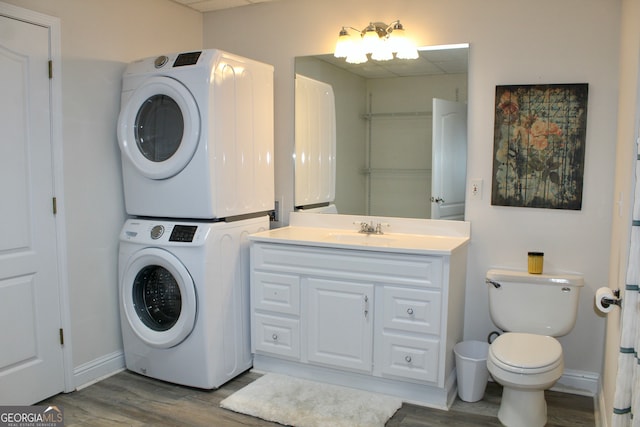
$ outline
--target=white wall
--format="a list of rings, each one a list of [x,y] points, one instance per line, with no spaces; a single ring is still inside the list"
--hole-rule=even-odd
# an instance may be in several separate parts
[[[484,274],[489,267],[526,268],[527,250],[545,251],[545,270],[568,270],[584,274],[586,285],[581,297],[578,323],[573,331],[562,339],[567,370],[601,372],[605,320],[593,310],[593,297],[596,289],[608,281],[609,254],[615,150],[620,8],[620,0],[540,0],[533,4],[525,0],[419,0],[354,0],[347,2],[339,0],[283,0],[276,2],[204,14],[204,46],[222,48],[275,65],[276,193],[286,210],[292,207],[293,187],[293,89],[294,57],[331,52],[341,26],[365,27],[370,21],[401,20],[407,32],[421,45],[470,42],[468,179],[483,179],[484,197],[467,203],[467,217],[472,223],[472,240],[469,253],[465,339],[484,339],[494,328],[489,319]],[[583,205],[579,212],[490,206],[494,114],[493,105],[496,84],[577,83],[589,82],[589,97]]]
[[[91,370],[92,364],[109,363],[109,356],[121,356],[122,347],[117,300],[117,269],[118,235],[125,218],[119,151],[116,136],[116,122],[120,104],[121,76],[126,64],[133,60],[162,53],[202,48],[202,14],[168,1],[146,0],[7,0],[7,2],[61,19],[62,64],[54,64],[54,70],[62,72],[64,177],[64,201],[67,222],[68,270],[72,328],[70,339],[73,350],[73,364],[79,382],[87,379],[77,372]],[[121,357],[115,363],[122,363]]]

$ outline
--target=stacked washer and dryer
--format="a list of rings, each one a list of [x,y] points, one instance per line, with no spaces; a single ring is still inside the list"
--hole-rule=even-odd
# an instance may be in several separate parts
[[[126,211],[130,216],[120,234],[119,269],[120,311],[126,369],[168,382],[206,389],[216,388],[251,367],[249,308],[249,251],[248,234],[269,229],[268,213],[274,206],[273,131],[273,66],[218,50],[211,49],[149,58],[129,64],[124,73],[121,105],[117,133],[122,156],[122,168]]]

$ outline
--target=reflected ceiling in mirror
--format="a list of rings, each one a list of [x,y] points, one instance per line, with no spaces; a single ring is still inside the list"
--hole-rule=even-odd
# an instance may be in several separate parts
[[[432,75],[451,74],[466,74],[468,70],[468,44],[453,45],[419,48],[419,58],[414,60],[395,59],[388,61],[377,61],[371,60],[361,64],[349,64],[342,58],[335,58],[333,54],[319,55],[315,57],[349,72],[367,78],[387,78]]]
[[[335,94],[336,140],[335,205],[339,213],[359,215],[425,218],[440,218],[438,211],[443,199],[446,205],[453,199],[464,208],[464,187],[456,196],[443,197],[442,183],[432,177],[433,128],[433,98],[462,103],[465,109],[464,136],[466,140],[466,114],[468,63],[468,44],[420,48],[420,57],[415,60],[368,61],[363,64],[351,64],[330,54],[302,57],[297,57],[295,63],[296,75],[301,75],[331,85]],[[445,164],[456,165],[457,174],[466,172],[466,144],[463,151],[456,149],[457,158],[447,160]],[[464,186],[465,176],[452,178]],[[296,104],[296,118],[300,115],[300,106]],[[444,179],[445,186],[451,179]]]

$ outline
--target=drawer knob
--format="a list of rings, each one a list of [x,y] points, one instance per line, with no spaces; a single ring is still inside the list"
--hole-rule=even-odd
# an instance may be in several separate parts
[[[411,356],[407,355],[406,357],[405,355],[405,360],[407,363],[411,363],[412,359]]]
[[[272,336],[272,339],[275,341],[279,340],[278,339],[278,335],[274,333]]]
[[[407,310],[407,314],[412,315],[413,315],[414,312],[412,308],[408,308]]]

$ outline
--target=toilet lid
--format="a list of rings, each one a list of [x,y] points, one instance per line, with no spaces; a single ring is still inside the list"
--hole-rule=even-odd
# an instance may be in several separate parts
[[[519,371],[528,371],[531,373],[535,373],[556,367],[562,362],[562,348],[559,342],[553,337],[524,333],[505,333],[494,340],[490,347],[490,351],[494,360],[508,369],[510,367]]]

